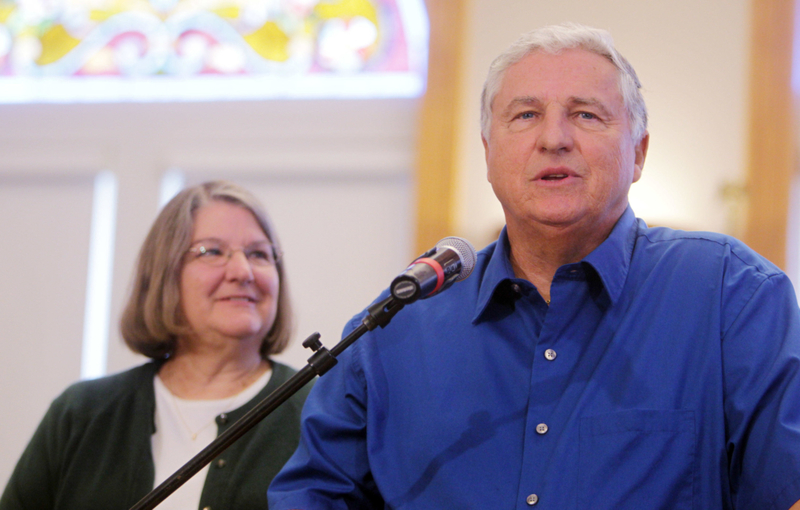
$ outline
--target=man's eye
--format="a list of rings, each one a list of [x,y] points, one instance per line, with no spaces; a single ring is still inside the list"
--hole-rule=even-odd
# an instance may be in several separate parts
[[[589,112],[579,112],[579,117],[586,120],[591,120],[599,118],[594,114]]]
[[[530,119],[534,117],[534,113],[532,112],[523,112],[518,115],[518,118],[523,119]]]

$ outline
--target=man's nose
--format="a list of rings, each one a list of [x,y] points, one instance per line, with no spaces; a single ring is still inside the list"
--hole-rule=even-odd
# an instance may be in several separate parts
[[[568,118],[563,113],[550,111],[545,114],[540,125],[540,132],[537,141],[538,148],[544,152],[558,152],[571,150],[574,142],[573,137],[573,127]]]

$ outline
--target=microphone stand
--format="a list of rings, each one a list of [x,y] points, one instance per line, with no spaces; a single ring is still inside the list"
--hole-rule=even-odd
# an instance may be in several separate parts
[[[133,506],[130,510],[150,510],[154,508],[231,445],[315,377],[323,375],[337,363],[336,357],[365,333],[379,327],[385,327],[394,316],[404,305],[391,296],[370,306],[367,315],[359,326],[330,350],[321,345],[319,333],[314,333],[303,342],[303,346],[314,351],[306,366],[275,390],[177,471]]]

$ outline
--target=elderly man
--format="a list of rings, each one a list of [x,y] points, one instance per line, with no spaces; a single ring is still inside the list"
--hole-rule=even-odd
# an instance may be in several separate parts
[[[405,308],[386,329],[369,333],[341,356],[339,365],[317,383],[305,406],[300,447],[270,488],[270,508],[307,510],[361,508],[452,509],[546,508],[551,509],[798,509],[800,496],[800,314],[790,280],[778,269],[733,238],[647,227],[628,207],[628,188],[640,178],[647,151],[646,111],[634,70],[614,48],[607,32],[576,25],[560,25],[529,32],[492,64],[483,95],[482,130],[489,180],[504,209],[507,225],[497,242],[480,251],[473,276],[448,291]]]

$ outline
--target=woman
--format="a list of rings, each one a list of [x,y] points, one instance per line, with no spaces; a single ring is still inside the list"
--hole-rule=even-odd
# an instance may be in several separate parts
[[[124,373],[73,385],[54,401],[22,456],[0,500],[0,509],[128,509],[292,375],[293,370],[268,358],[286,347],[290,333],[290,307],[279,242],[263,208],[251,194],[229,182],[209,182],[183,191],[165,206],[150,230],[140,253],[133,289],[122,318],[121,332],[129,348],[154,360]],[[265,509],[268,484],[295,449],[299,435],[299,413],[308,390],[307,386],[246,434],[157,508]]]

